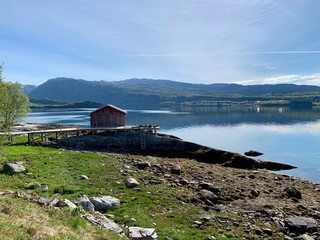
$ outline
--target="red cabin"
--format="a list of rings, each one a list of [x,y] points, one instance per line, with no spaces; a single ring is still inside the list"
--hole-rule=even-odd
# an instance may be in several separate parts
[[[90,113],[90,126],[93,127],[114,127],[125,126],[126,124],[126,114],[127,112],[110,104],[105,106]]]

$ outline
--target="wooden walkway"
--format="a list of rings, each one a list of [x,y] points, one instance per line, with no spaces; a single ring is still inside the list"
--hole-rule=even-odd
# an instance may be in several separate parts
[[[157,125],[151,125],[147,126],[135,126],[113,127],[91,128],[70,128],[50,129],[30,131],[11,132],[10,134],[4,133],[0,133],[0,135],[7,135],[9,139],[12,143],[14,135],[15,136],[23,135],[28,136],[28,145],[35,145],[36,139],[40,139],[41,143],[46,144],[48,141],[48,139],[57,141],[58,139],[62,139],[66,140],[68,137],[73,136],[94,135],[99,134],[106,134],[111,132],[130,131],[138,131],[142,137],[141,147],[143,148],[145,147],[145,143],[143,140],[146,133],[151,133],[156,135],[157,131],[160,127]]]

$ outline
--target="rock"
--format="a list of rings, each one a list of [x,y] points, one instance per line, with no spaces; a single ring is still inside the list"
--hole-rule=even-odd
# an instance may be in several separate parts
[[[80,179],[84,180],[88,180],[89,178],[89,177],[85,175],[81,175],[80,178]]]
[[[273,232],[270,228],[267,228],[263,229],[263,232],[268,235],[271,236],[272,236]]]
[[[54,198],[51,202],[50,200],[49,206],[54,207],[58,206],[59,200],[56,198]]]
[[[76,205],[80,206],[86,211],[90,213],[94,212],[94,205],[90,202],[89,198],[85,195],[84,195],[78,199],[75,203],[76,203]]]
[[[214,194],[218,194],[222,191],[221,190],[212,184],[210,183],[205,182],[201,182],[200,184],[199,182],[199,188],[208,190],[214,193]]]
[[[65,200],[63,201],[65,205],[65,206],[69,207],[70,210],[73,210],[77,208],[77,207],[74,203],[67,199],[63,199]]]
[[[129,231],[128,235],[129,239],[134,240],[154,240],[158,239],[157,233],[156,233],[154,228],[147,228],[133,227],[129,227]]]
[[[149,180],[149,183],[152,184],[161,184],[162,182],[162,180],[157,178],[153,178]]]
[[[255,189],[251,189],[250,193],[253,197],[257,197],[261,194],[260,193],[259,191]]]
[[[43,184],[41,184],[39,188],[42,190],[40,191],[48,191],[49,189],[49,187],[47,185]]]
[[[187,179],[181,178],[179,180],[179,184],[184,185],[188,185],[189,181]]]
[[[208,200],[210,204],[211,203],[216,203],[217,201],[217,196],[212,192],[208,190],[203,189],[199,191],[200,195],[200,199],[204,200]]]
[[[42,197],[41,197],[34,202],[36,202],[41,205],[44,206],[50,205],[50,203],[52,200],[48,198]]]
[[[244,155],[254,157],[259,156],[264,154],[262,153],[254,150],[251,150],[246,152],[245,151]]]
[[[22,165],[13,163],[5,163],[3,166],[3,172],[11,175],[13,174],[20,173],[26,174],[27,171],[26,170]]]
[[[296,216],[293,217],[290,217],[286,219],[285,218],[285,223],[291,232],[303,234],[303,233],[316,231],[317,229],[317,221],[311,218]]]
[[[180,175],[181,173],[181,167],[179,165],[175,165],[173,166],[172,166],[170,170],[171,174],[175,174]]]
[[[33,189],[31,190],[35,189],[40,188],[41,184],[37,182],[32,182],[30,183],[25,185],[25,188],[28,189]]]
[[[294,187],[286,187],[284,190],[283,195],[284,195],[290,198],[302,199],[302,195],[300,191]]]
[[[130,177],[125,180],[125,184],[127,188],[133,188],[139,186],[139,182],[135,179],[131,177]]]
[[[144,170],[142,169],[146,169],[146,168],[151,166],[150,163],[142,161],[138,161],[140,162],[135,163],[135,166],[139,169]]]
[[[90,222],[95,225],[99,226],[101,229],[115,232],[120,235],[124,235],[123,233],[123,229],[117,224],[110,219],[106,217],[101,214],[97,213],[93,214],[95,215],[89,214],[83,216],[83,217]]]
[[[296,240],[313,240],[315,239],[307,234],[303,234],[303,235],[297,237]]]
[[[113,208],[120,205],[120,200],[114,197],[110,196],[102,196],[100,197],[91,197],[89,198],[90,202],[94,205],[94,209],[97,211],[105,211]]]

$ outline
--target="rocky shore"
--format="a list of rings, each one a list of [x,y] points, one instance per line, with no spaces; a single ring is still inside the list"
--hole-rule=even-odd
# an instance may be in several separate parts
[[[136,155],[106,153],[125,163],[130,171],[123,173],[128,174],[133,171],[147,171],[152,173],[152,177],[148,179],[139,179],[144,184],[168,184],[173,188],[186,188],[190,193],[180,200],[184,202],[190,202],[206,210],[208,214],[199,216],[199,221],[195,222],[196,227],[203,228],[214,225],[214,221],[225,222],[225,230],[238,226],[243,231],[254,234],[252,239],[311,239],[320,239],[320,185],[282,174],[278,174],[265,170],[248,170],[226,167],[216,164],[205,163],[185,158],[172,158]],[[220,219],[216,217],[216,213],[230,213],[242,216],[243,222],[232,218]]]
[[[144,154],[156,156],[174,157],[194,159],[200,162],[215,164],[220,164],[226,167],[249,169],[254,170],[254,169],[283,170],[288,170],[296,167],[287,164],[265,161],[258,160],[236,153],[221,150],[208,147],[194,143],[185,141],[174,136],[163,134],[157,134],[157,135],[145,133],[144,132],[142,137],[141,132],[129,131],[124,132],[115,132],[105,133],[98,135],[75,136],[59,142],[58,146],[82,150],[95,150],[115,152],[140,154]]]
[[[132,133],[120,134],[105,136],[90,136],[70,138],[67,142],[60,143],[65,147],[73,149],[87,150],[103,152],[116,158],[127,165],[130,171],[122,173],[127,174],[133,171],[147,171],[153,175],[151,179],[138,179],[145,184],[168,184],[173,188],[185,188],[189,193],[180,201],[200,206],[207,211],[207,215],[199,216],[199,220],[194,223],[197,228],[204,228],[214,225],[216,221],[225,223],[225,230],[236,227],[240,227],[243,231],[254,234],[252,239],[320,239],[320,185],[286,175],[273,173],[268,170],[280,170],[293,168],[291,166],[279,163],[268,162],[257,160],[235,153],[209,148],[196,144],[183,141],[174,137],[163,136],[154,138],[147,136],[147,142],[146,149],[141,150],[140,135]],[[228,219],[218,219],[215,213],[231,213],[243,217],[243,221]]]
[[[243,232],[252,239],[302,239],[307,240],[320,239],[320,185],[286,175],[272,172],[269,170],[289,169],[293,167],[280,163],[266,162],[246,157],[239,154],[205,147],[197,144],[186,142],[171,136],[157,136],[145,135],[146,148],[141,149],[141,135],[137,133],[114,133],[107,136],[91,136],[73,137],[55,144],[56,147],[70,149],[78,151],[93,151],[103,155],[109,155],[123,163],[125,167],[121,170],[123,175],[128,178],[133,175],[142,177],[136,179],[141,187],[158,184],[164,184],[169,186],[173,189],[184,189],[186,194],[178,197],[182,204],[190,203],[205,210],[206,214],[199,214],[192,227],[202,229],[211,228],[234,232],[235,237],[241,238]]]

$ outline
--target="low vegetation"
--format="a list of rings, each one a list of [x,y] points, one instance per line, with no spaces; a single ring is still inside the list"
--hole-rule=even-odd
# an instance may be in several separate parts
[[[18,142],[4,148],[1,162],[23,162],[29,174],[8,175],[4,173],[0,174],[0,190],[6,190],[21,191],[28,194],[35,194],[39,196],[62,199],[66,198],[73,201],[84,194],[88,196],[110,195],[121,199],[121,205],[108,213],[115,215],[115,221],[123,227],[130,226],[152,227],[156,229],[160,239],[197,239],[204,239],[214,236],[218,239],[236,239],[235,235],[250,238],[249,234],[244,233],[239,226],[232,228],[227,231],[221,228],[223,221],[212,222],[204,229],[194,226],[194,221],[198,220],[200,215],[205,213],[204,209],[184,200],[191,199],[191,192],[186,188],[172,188],[166,183],[154,185],[147,184],[151,176],[149,172],[141,170],[133,171],[122,162],[113,157],[96,153],[79,152],[67,150],[24,145],[25,139],[20,138]],[[0,239],[120,239],[117,235],[103,231],[96,227],[91,225],[80,217],[79,211],[71,212],[67,209],[44,208],[21,199],[8,195],[0,197]],[[135,177],[141,184],[139,188],[129,189],[125,187],[124,180],[129,176]],[[32,190],[27,187],[32,181],[49,186],[48,191]],[[241,217],[233,215],[217,214],[221,219],[236,218],[241,222]],[[81,180],[80,175],[87,175],[89,180]]]

